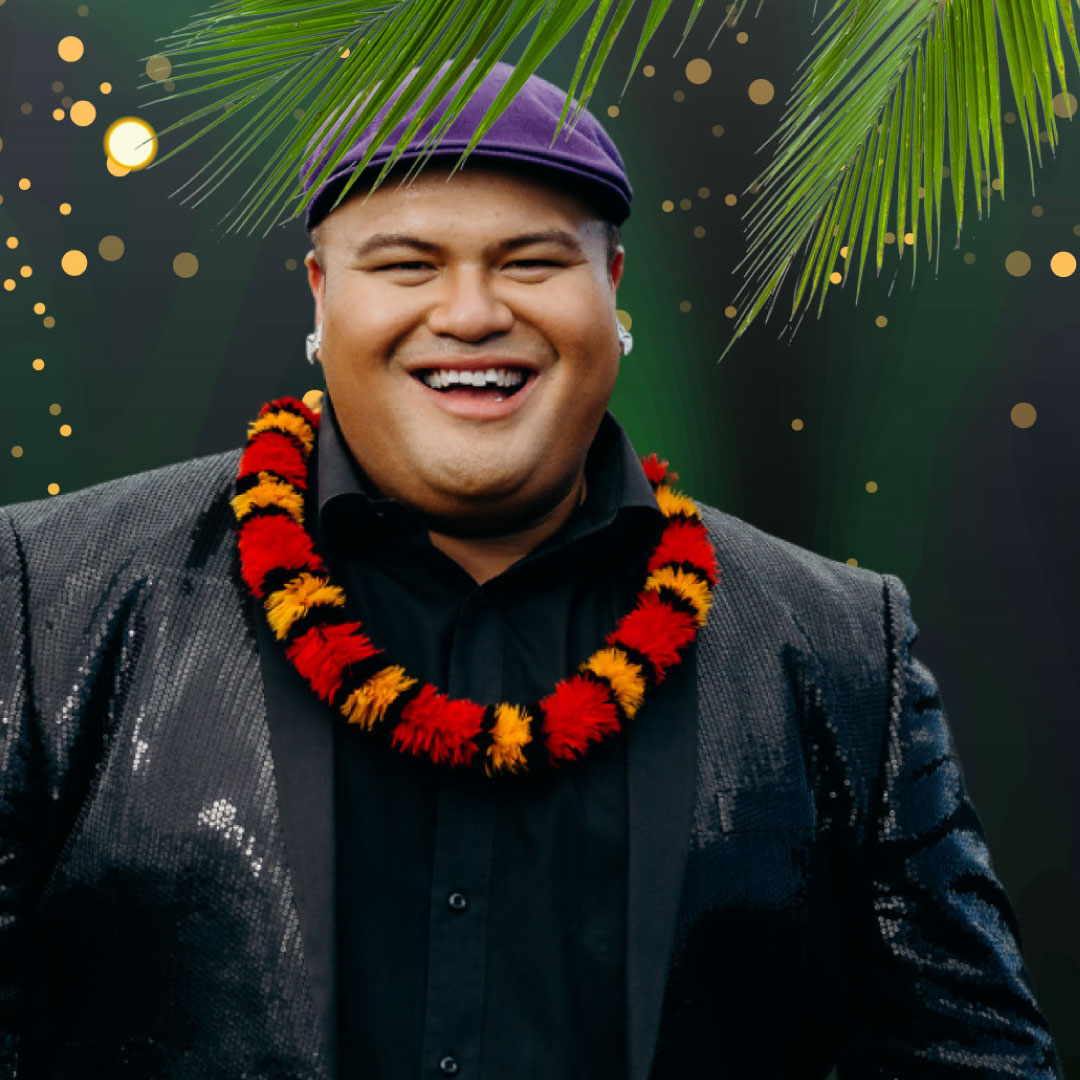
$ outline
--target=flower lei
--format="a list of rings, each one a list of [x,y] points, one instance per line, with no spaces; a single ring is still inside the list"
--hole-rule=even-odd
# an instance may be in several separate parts
[[[705,622],[718,573],[714,551],[694,501],[669,486],[677,477],[655,454],[640,460],[668,523],[647,564],[647,579],[632,608],[576,673],[558,682],[552,692],[535,703],[486,705],[451,697],[407,674],[363,633],[361,622],[345,619],[343,590],[333,582],[304,525],[304,496],[308,481],[308,459],[315,443],[320,416],[295,398],[285,397],[265,403],[250,426],[231,504],[238,522],[241,577],[262,604],[270,627],[296,669],[320,698],[361,729],[382,732],[399,751],[427,757],[438,765],[482,768],[490,776],[552,766],[580,757],[590,745],[616,734],[636,715],[648,693],[680,659]]]

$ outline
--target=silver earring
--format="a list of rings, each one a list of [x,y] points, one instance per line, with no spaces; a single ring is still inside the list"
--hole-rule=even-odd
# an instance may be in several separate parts
[[[320,322],[316,326],[314,331],[306,335],[305,343],[307,359],[309,363],[314,364],[317,362],[317,352],[321,344],[322,326]]]
[[[633,346],[633,338],[630,332],[623,326],[621,322],[617,321],[616,325],[622,353],[624,355],[628,354],[631,350]]]

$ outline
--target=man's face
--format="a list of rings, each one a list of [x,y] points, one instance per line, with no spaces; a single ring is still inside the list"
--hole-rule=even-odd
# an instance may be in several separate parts
[[[542,517],[571,493],[581,477],[585,456],[613,390],[619,362],[614,293],[622,272],[623,249],[607,265],[605,228],[584,203],[525,174],[470,163],[447,181],[449,166],[431,162],[404,187],[391,177],[365,202],[362,195],[347,200],[324,220],[321,235],[322,266],[313,252],[305,260],[323,336],[319,354],[340,428],[355,458],[381,492],[419,510],[443,531],[480,534],[518,530]],[[476,386],[482,374],[494,370],[497,379]]]

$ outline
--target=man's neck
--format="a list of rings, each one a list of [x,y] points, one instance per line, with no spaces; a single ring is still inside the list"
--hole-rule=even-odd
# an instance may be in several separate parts
[[[429,530],[429,536],[433,545],[459,564],[480,585],[495,577],[526,556],[563,526],[573,512],[584,500],[586,492],[586,481],[583,473],[580,479],[563,499],[545,515],[524,529],[503,536],[487,537],[460,537]]]

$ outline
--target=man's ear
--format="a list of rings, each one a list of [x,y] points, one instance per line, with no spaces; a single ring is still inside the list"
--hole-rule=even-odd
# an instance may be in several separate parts
[[[611,284],[613,297],[621,279],[624,267],[625,255],[625,248],[620,244],[617,246],[608,269],[609,277]]]
[[[315,302],[315,324],[321,324],[323,316],[323,307],[325,288],[325,271],[318,259],[317,254],[313,247],[304,258],[304,263],[307,270],[308,283]]]

